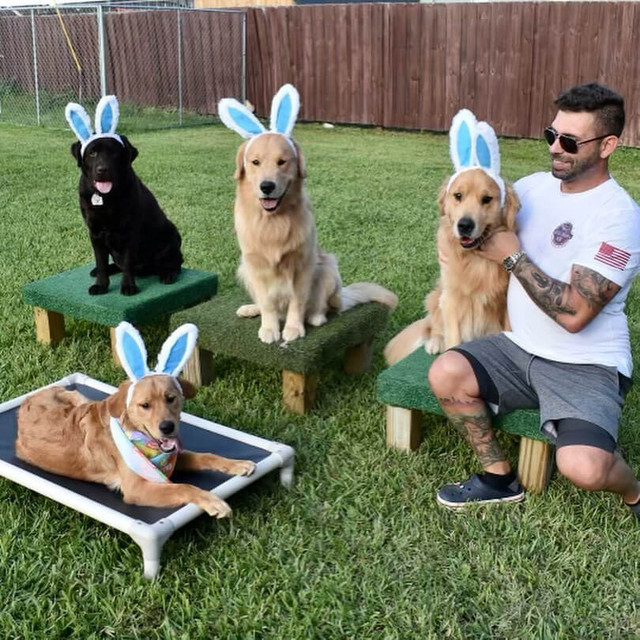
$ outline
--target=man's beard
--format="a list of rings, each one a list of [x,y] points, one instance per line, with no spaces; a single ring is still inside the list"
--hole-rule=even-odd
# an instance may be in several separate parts
[[[595,152],[590,155],[580,158],[576,155],[562,153],[560,154],[552,154],[552,173],[554,177],[566,182],[570,182],[582,176],[599,163],[600,157],[598,147]],[[563,164],[559,167],[554,166],[554,160]]]

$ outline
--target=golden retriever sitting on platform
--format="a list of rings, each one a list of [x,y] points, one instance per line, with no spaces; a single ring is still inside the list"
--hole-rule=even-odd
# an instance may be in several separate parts
[[[435,354],[475,338],[500,332],[508,327],[506,297],[509,275],[501,265],[483,258],[478,252],[484,239],[497,230],[514,230],[519,201],[512,187],[505,184],[505,200],[502,206],[499,186],[482,168],[463,171],[449,184],[449,178],[445,181],[439,194],[440,222],[437,234],[438,247],[446,259],[440,270],[440,278],[436,287],[425,299],[426,317],[411,324],[389,342],[385,349],[385,357],[389,365],[399,361],[423,344],[428,353]]]
[[[289,342],[305,336],[305,322],[313,326],[325,324],[329,311],[338,312],[364,302],[377,301],[394,309],[397,303],[395,294],[376,283],[355,283],[343,288],[335,256],[323,251],[318,244],[314,219],[304,185],[306,174],[304,159],[300,147],[289,135],[295,121],[299,104],[298,92],[290,85],[285,85],[275,96],[272,106],[272,123],[270,132],[242,105],[234,100],[224,99],[219,106],[220,117],[229,127],[250,138],[237,151],[235,177],[237,184],[234,214],[235,227],[241,252],[241,262],[237,273],[254,302],[236,310],[239,317],[261,316],[260,340],[266,343]],[[281,320],[285,326],[281,334]]]

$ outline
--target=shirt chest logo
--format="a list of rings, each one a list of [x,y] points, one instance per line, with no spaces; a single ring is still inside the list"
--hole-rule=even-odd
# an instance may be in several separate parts
[[[573,237],[573,226],[571,222],[566,222],[559,225],[554,229],[552,233],[552,237],[551,241],[553,246],[561,248],[565,246]]]

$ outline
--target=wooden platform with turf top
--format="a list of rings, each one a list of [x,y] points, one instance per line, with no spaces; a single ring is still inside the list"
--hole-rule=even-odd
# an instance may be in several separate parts
[[[387,445],[406,450],[413,450],[418,448],[421,438],[421,412],[445,416],[428,383],[428,371],[436,356],[427,354],[422,346],[404,359],[380,373],[377,380],[377,396],[379,401],[387,405]],[[553,464],[553,448],[540,432],[539,411],[522,409],[506,414],[495,416],[493,423],[497,428],[521,438],[518,467],[518,475],[523,486],[530,491],[544,491],[548,483]]]
[[[176,282],[168,285],[160,283],[157,277],[136,277],[136,283],[142,291],[132,296],[125,296],[120,293],[121,274],[110,275],[110,286],[107,294],[92,296],[87,292],[94,279],[89,274],[94,265],[85,265],[36,281],[25,284],[22,288],[23,299],[25,303],[34,307],[37,341],[51,345],[58,343],[65,335],[65,316],[90,321],[111,327],[112,349],[114,345],[114,327],[122,321],[127,321],[137,326],[154,323],[176,312],[208,300],[217,293],[218,277],[213,273],[183,268]]]
[[[351,375],[362,373],[370,364],[373,338],[385,327],[390,310],[383,305],[373,302],[357,306],[341,314],[329,316],[329,321],[321,327],[306,326],[307,333],[305,337],[286,344],[263,344],[258,337],[260,318],[240,318],[235,314],[238,307],[250,301],[244,292],[235,290],[206,303],[174,315],[171,319],[171,329],[189,321],[199,327],[198,347],[183,372],[184,376],[196,385],[206,384],[211,380],[213,356],[218,355],[241,359],[266,368],[282,371],[283,399],[285,406],[294,412],[303,413],[309,410],[315,402],[319,371],[327,366],[327,362],[344,353],[344,370]]]

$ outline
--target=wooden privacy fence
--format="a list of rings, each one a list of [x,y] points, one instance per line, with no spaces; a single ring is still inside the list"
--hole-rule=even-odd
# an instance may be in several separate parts
[[[623,143],[640,146],[640,54],[636,34],[640,34],[640,2],[501,2],[470,4],[367,4],[279,7],[249,10],[247,29],[247,95],[261,114],[268,114],[272,95],[283,82],[292,82],[302,94],[300,119],[446,131],[454,114],[463,106],[472,109],[480,119],[487,119],[501,135],[538,137],[554,116],[553,100],[561,90],[577,83],[596,80],[613,87],[626,98],[627,121]]]

